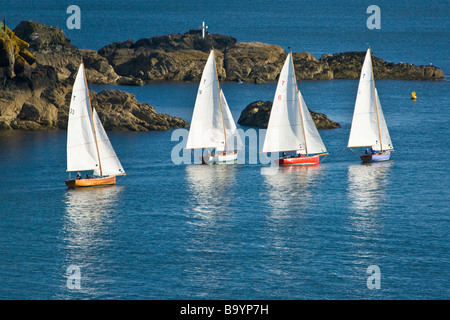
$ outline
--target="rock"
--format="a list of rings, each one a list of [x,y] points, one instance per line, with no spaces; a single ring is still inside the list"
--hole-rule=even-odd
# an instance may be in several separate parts
[[[78,65],[81,61],[81,54],[79,50],[76,46],[72,45],[70,40],[65,35],[61,29],[55,27],[49,26],[32,21],[21,21],[14,30],[17,36],[30,44],[29,50],[36,58],[39,63],[43,65],[48,65],[54,67],[57,72],[60,79],[66,79],[71,75],[73,67],[72,65]]]
[[[25,50],[29,42],[28,54],[24,51],[18,59],[17,72],[27,72],[23,59],[30,64],[36,57],[41,64],[53,66],[57,70],[59,79],[70,79],[82,59],[85,63],[88,82],[94,84],[106,84],[141,85],[146,82],[157,81],[199,81],[202,71],[211,48],[215,48],[219,80],[224,81],[240,81],[256,83],[264,83],[276,80],[287,55],[281,47],[258,42],[238,43],[236,38],[217,34],[209,34],[203,39],[200,30],[191,30],[187,33],[162,36],[112,43],[102,48],[96,53],[92,50],[81,50],[73,46],[62,30],[31,21],[22,21],[14,30],[18,37],[24,40],[21,46]],[[307,52],[293,53],[296,76],[298,80],[358,79],[365,52],[352,52],[323,55],[319,60]],[[440,80],[444,78],[443,71],[433,66],[416,66],[409,64],[398,64],[390,63],[374,57],[373,62],[376,79],[427,80]],[[10,65],[11,61],[11,49],[7,49],[0,39],[0,66],[2,62],[10,67],[3,70],[3,74],[14,72]],[[0,77],[2,72],[0,67]]]
[[[251,42],[249,43],[240,43],[227,50],[224,57],[224,64],[226,75],[227,75],[226,80],[235,81],[241,80],[245,82],[264,83],[275,80],[278,76],[280,72],[287,55],[280,46],[267,44],[256,42]]]
[[[257,101],[248,105],[242,112],[238,120],[238,124],[244,126],[262,128],[267,128],[269,120],[272,107],[272,102],[270,101],[262,102],[264,101]],[[340,128],[340,124],[330,119],[325,115],[321,113],[317,113],[309,110],[317,128],[320,129],[329,129]]]
[[[298,53],[293,53],[293,62],[297,80],[329,80],[333,79],[333,72],[328,65],[323,63],[307,52],[302,52]]]
[[[112,66],[108,62],[105,58],[99,55],[96,51],[92,50],[80,50],[82,60],[85,66],[86,74],[87,79],[90,84],[115,84],[113,83],[122,84],[117,82],[121,77],[117,74]],[[143,83],[138,85],[144,84]]]
[[[67,129],[68,113],[72,90],[72,86],[68,84],[42,90],[27,90],[12,88],[8,91],[4,90],[0,92],[0,129],[40,130],[57,129]],[[106,130],[123,131],[134,131],[167,130],[174,128],[188,127],[188,123],[177,117],[172,117],[166,114],[160,114],[156,112],[155,108],[145,103],[138,102],[133,94],[117,90],[105,90],[99,93],[90,90],[91,104],[97,111]]]
[[[73,45],[61,29],[37,23],[33,21],[21,21],[14,31],[18,36],[31,44],[29,48],[40,64],[47,65],[54,67],[57,72],[60,79],[65,79],[72,80],[82,60],[85,65],[87,79],[90,84],[114,84],[119,78],[112,66],[110,66],[106,59],[93,50],[82,50]]]
[[[13,129],[30,130],[67,129],[68,113],[71,97],[72,87],[81,59],[83,59],[88,79],[92,83],[113,83],[118,82],[129,85],[143,85],[143,80],[132,77],[120,77],[109,64],[105,58],[99,55],[96,51],[88,50],[80,50],[70,44],[70,40],[66,39],[63,32],[59,29],[31,22],[22,22],[15,30],[19,34],[31,42],[30,50],[36,50],[36,57],[26,50],[29,44],[19,38],[10,30],[0,32],[0,81],[2,85],[0,89],[0,129],[7,130]],[[188,123],[179,118],[157,113],[153,107],[145,103],[138,102],[134,95],[120,91],[105,90],[98,94],[90,90],[91,105],[95,107],[106,130],[130,130],[134,131],[165,130],[181,127],[187,127]]]
[[[168,130],[172,128],[178,128],[187,127],[188,123],[178,117],[174,117],[164,114],[158,114],[153,107],[145,103],[140,103],[136,100],[135,95],[117,90],[104,90],[98,94],[92,93],[92,106],[97,110],[105,130],[126,130],[131,131]]]
[[[267,128],[271,110],[272,106],[272,102],[268,101],[265,102],[261,101],[258,101],[248,104],[242,112],[238,120],[238,124],[244,126],[260,128]]]
[[[134,48],[124,48],[120,47],[108,56],[105,56],[114,69],[120,76],[137,78],[147,82],[152,81],[199,81],[205,64],[209,54],[202,51],[191,50],[171,51],[164,51],[142,48],[134,50]],[[224,72],[220,75],[223,76]]]
[[[375,57],[372,52],[372,61],[375,79],[417,80],[440,80],[444,79],[444,73],[439,68],[432,66],[416,66],[411,64],[399,63],[389,63],[381,59]],[[319,61],[326,66],[333,71],[333,75],[332,79],[359,79],[362,66],[366,52],[348,52],[344,53],[323,55]]]
[[[6,79],[10,79],[17,75],[22,76],[30,74],[36,59],[28,50],[29,44],[21,39],[12,31],[7,26],[3,26],[0,30],[0,79],[4,80]]]
[[[134,86],[142,86],[144,85],[144,81],[138,78],[132,77],[119,77],[117,81],[117,84],[121,85]]]
[[[258,42],[238,43],[235,38],[214,34],[208,34],[206,38],[202,39],[199,32],[192,31],[187,33],[141,39],[136,42],[132,40],[110,44],[100,49],[97,53],[106,58],[119,76],[141,78],[144,82],[157,81],[199,81],[211,47],[215,49],[219,80],[252,82],[258,84],[276,81],[286,57],[286,53],[280,46],[267,44]],[[324,55],[319,60],[307,52],[292,53],[297,80],[359,79],[365,52],[352,52]],[[444,76],[440,69],[430,66],[418,66],[389,63],[377,58],[373,58],[375,77],[381,79],[442,80]]]

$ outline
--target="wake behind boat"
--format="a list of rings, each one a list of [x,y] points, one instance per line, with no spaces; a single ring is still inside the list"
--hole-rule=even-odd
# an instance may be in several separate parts
[[[186,149],[203,149],[202,164],[231,164],[236,162],[239,150],[243,149],[243,144],[238,132],[233,118],[224,94],[220,88],[215,63],[214,50],[211,50],[209,57],[204,68],[198,91],[186,146]]]
[[[112,146],[95,109],[91,106],[85,72],[83,62],[79,68],[74,84],[72,94],[69,113],[67,136],[67,171],[72,172],[78,172],[77,178],[64,181],[69,188],[111,185],[116,184],[116,176],[126,174]],[[93,171],[93,177],[82,178],[80,171]]]
[[[275,161],[278,165],[315,165],[320,163],[320,156],[328,154],[324,144],[297,85],[292,56],[292,52],[290,52],[287,57],[280,74],[269,120],[262,152],[266,153],[271,152],[283,152],[283,156]],[[294,152],[294,154],[286,155],[286,152]]]
[[[368,48],[362,68],[358,88],[348,145],[349,148],[358,147],[367,147],[365,154],[360,157],[363,162],[370,162],[385,161],[390,160],[391,152],[394,151],[392,143],[381,106],[374,79],[370,48]]]

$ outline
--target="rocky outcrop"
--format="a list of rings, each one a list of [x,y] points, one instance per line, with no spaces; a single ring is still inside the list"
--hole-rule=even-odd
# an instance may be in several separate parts
[[[238,120],[238,124],[244,126],[262,128],[267,128],[269,120],[272,107],[272,102],[270,101],[262,102],[264,101],[257,101],[248,105],[242,112]],[[329,129],[340,128],[340,124],[330,119],[325,115],[321,113],[317,113],[309,110],[317,128],[320,129]]]
[[[76,72],[80,63],[84,61],[88,82],[91,84],[114,84],[121,78],[114,70],[112,66],[108,63],[106,59],[93,50],[82,50],[73,45],[61,29],[37,23],[33,21],[23,21],[14,29],[14,33],[29,44],[29,50],[36,58],[40,64],[47,65],[54,67],[58,74],[59,79],[63,80],[68,78]],[[137,85],[143,85],[140,81]]]
[[[227,80],[234,81],[240,80],[244,82],[263,83],[273,81],[278,77],[286,57],[286,54],[280,46],[256,42],[252,42],[248,43],[240,43],[227,50],[224,56],[224,65]]]
[[[63,30],[30,21],[22,21],[14,30],[15,35],[29,45],[28,52],[43,64],[52,66],[57,70],[59,79],[66,79],[75,71],[82,59],[85,63],[88,81],[92,84],[112,84],[140,86],[153,81],[199,81],[210,50],[215,49],[219,81],[241,81],[255,83],[262,83],[276,81],[287,54],[280,46],[258,42],[238,43],[236,38],[217,34],[209,34],[203,39],[199,30],[192,30],[183,34],[174,34],[112,43],[97,51],[77,49],[65,36]],[[350,52],[324,55],[319,59],[306,52],[293,53],[296,76],[298,80],[358,79],[364,58],[365,52]],[[373,57],[375,79],[426,80],[442,80],[445,74],[438,68],[433,66],[417,66],[403,63],[395,64]],[[0,55],[0,61],[5,60]],[[29,54],[22,54],[24,58]]]
[[[71,45],[59,29],[32,23],[21,23],[13,32],[6,28],[0,34],[0,129],[42,130],[51,129],[66,129],[73,82],[78,68],[76,63],[80,62],[82,56],[86,67],[87,76],[92,80],[98,79],[103,82],[109,77],[113,79],[118,77],[110,65],[96,51],[86,50],[80,50]],[[96,109],[106,130],[125,130],[138,131],[161,130],[189,126],[184,120],[164,114],[158,114],[152,106],[137,101],[134,95],[120,91],[107,90],[97,93],[90,91],[91,103]],[[22,35],[30,41],[31,45],[19,38],[15,32]],[[27,48],[36,52],[32,54]]]
[[[57,129],[67,129],[68,113],[72,90],[72,86],[64,81],[50,86],[32,88],[28,83],[19,83],[9,84],[7,90],[0,90],[0,129],[40,130]],[[155,108],[145,103],[138,102],[133,94],[117,90],[105,90],[98,93],[90,91],[91,104],[97,111],[106,130],[123,131],[136,131],[167,130],[173,128],[187,127],[188,123],[177,117],[172,117],[166,114],[160,114],[156,112]],[[49,67],[52,73],[57,74],[53,68]]]
[[[405,63],[390,63],[376,57],[372,53],[372,62],[375,80],[376,79],[409,80],[440,80],[444,79],[444,73],[438,68],[432,65],[424,66],[417,66]],[[366,52],[347,52],[345,53],[323,55],[319,62],[333,71],[333,75],[332,79],[359,79],[361,70]]]
[[[334,79],[334,72],[329,65],[317,59],[308,52],[301,52],[299,53],[293,53],[293,60],[295,73],[298,80],[330,80]]]
[[[95,93],[92,94],[92,105],[98,112],[105,130],[124,131],[145,131],[156,130],[161,131],[176,128],[188,127],[188,123],[177,117],[173,117],[166,114],[160,114],[156,112],[155,108],[145,103],[140,103],[136,100],[135,95],[121,91],[115,90],[104,90],[97,94]]]
[[[105,46],[98,51],[99,55],[103,56],[120,76],[129,76],[140,79],[145,82],[158,81],[199,81],[211,47],[215,49],[219,80],[226,81],[240,81],[256,83],[262,83],[276,81],[282,67],[287,54],[280,46],[257,42],[237,43],[235,38],[214,34],[208,34],[204,40],[198,32],[190,32],[183,34],[177,34],[133,41],[118,42]],[[296,76],[298,80],[316,80],[355,79],[359,78],[365,52],[352,52],[324,55],[319,59],[306,52],[293,53]],[[440,80],[444,78],[443,71],[433,66],[416,66],[409,64],[398,64],[390,63],[374,57],[373,61],[376,79],[429,80]]]

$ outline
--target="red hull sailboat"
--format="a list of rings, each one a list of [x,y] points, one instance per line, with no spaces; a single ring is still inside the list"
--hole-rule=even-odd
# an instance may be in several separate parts
[[[282,166],[297,165],[315,165],[320,163],[320,156],[328,154],[323,142],[297,85],[292,56],[292,52],[290,52],[287,57],[279,77],[268,125],[262,152],[283,152],[283,156],[275,161],[275,163]],[[294,155],[285,156],[285,152],[294,152]]]

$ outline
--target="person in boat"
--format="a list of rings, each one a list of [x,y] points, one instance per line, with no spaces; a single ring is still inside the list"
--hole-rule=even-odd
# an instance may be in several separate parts
[[[284,151],[282,154],[282,157],[286,157],[286,153]]]
[[[78,171],[76,179],[79,180],[81,179],[81,173],[79,172]]]

